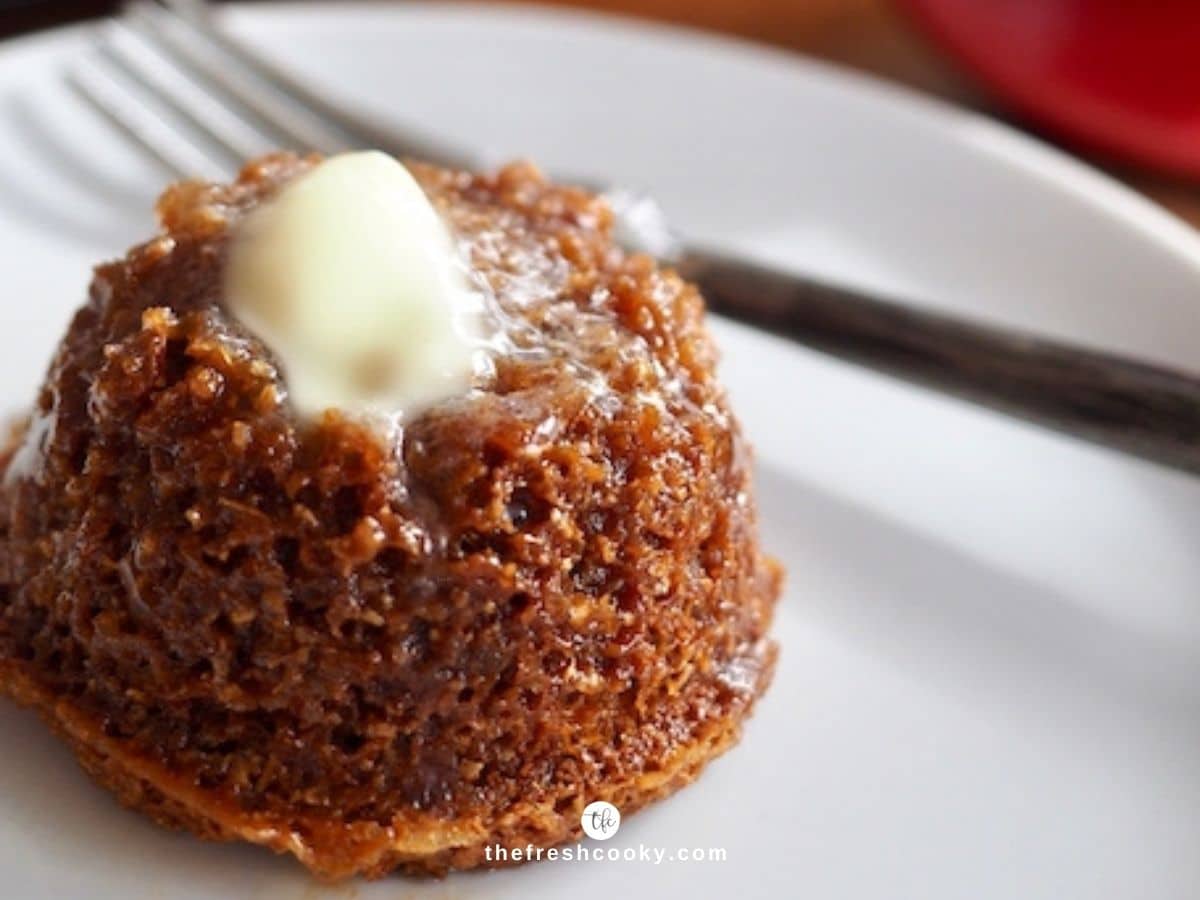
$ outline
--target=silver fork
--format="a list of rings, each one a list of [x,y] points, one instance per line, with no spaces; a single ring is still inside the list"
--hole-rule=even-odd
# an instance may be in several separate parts
[[[915,304],[792,273],[679,240],[650,196],[577,178],[566,179],[604,193],[615,210],[617,237],[630,250],[652,253],[696,283],[714,312],[828,353],[1134,456],[1193,473],[1200,473],[1200,380],[1193,374],[1016,330],[993,326],[929,310]],[[91,60],[67,73],[67,82],[79,97],[172,177],[227,176],[267,141],[281,148],[328,153],[365,146],[465,170],[487,167],[479,156],[427,136],[378,127],[336,106],[226,32],[203,0],[133,0],[99,38]]]

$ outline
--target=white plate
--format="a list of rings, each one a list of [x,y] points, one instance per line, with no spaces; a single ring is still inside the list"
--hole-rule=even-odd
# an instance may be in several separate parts
[[[775,683],[739,745],[690,789],[625,823],[613,846],[725,848],[725,863],[546,864],[425,884],[397,880],[332,889],[339,897],[562,897],[1063,898],[1196,897],[1200,870],[1200,482],[1119,458],[730,327],[721,327],[725,377],[759,453],[764,539],[791,571],[775,630],[785,649]],[[654,189],[685,231],[772,258],[914,293],[940,305],[1181,364],[1200,363],[1200,246],[1190,230],[1096,173],[994,124],[796,58],[695,34],[572,14],[470,7],[338,5],[238,9],[232,23],[350,103],[506,155],[528,154],[550,167],[601,173]],[[81,298],[89,265],[146,232],[151,186],[141,165],[54,84],[55,71],[82,48],[83,33],[72,29],[0,47],[0,248],[7,301],[0,310],[4,406],[26,405],[64,320]],[[115,807],[26,713],[0,711],[0,895],[17,898],[292,898],[324,896],[293,863],[249,848],[213,846],[161,831]]]

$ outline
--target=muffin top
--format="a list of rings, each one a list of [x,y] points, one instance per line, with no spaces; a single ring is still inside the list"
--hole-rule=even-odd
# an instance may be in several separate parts
[[[454,233],[485,301],[489,349],[468,390],[422,413],[388,436],[376,434],[353,415],[331,410],[314,424],[296,416],[289,403],[287,379],[266,347],[224,305],[221,275],[236,224],[293,178],[311,169],[320,160],[280,154],[254,162],[230,185],[183,183],[169,188],[157,203],[162,235],[132,249],[124,259],[98,267],[87,306],[77,314],[38,400],[30,439],[19,450],[8,476],[50,477],[45,466],[75,466],[93,444],[115,449],[129,443],[172,462],[163,489],[252,489],[256,473],[289,474],[289,493],[311,487],[324,498],[339,484],[354,480],[359,491],[406,505],[404,531],[414,540],[444,539],[422,511],[450,508],[457,520],[466,487],[492,457],[539,454],[570,433],[606,433],[597,444],[609,465],[628,466],[621,456],[637,450],[644,459],[692,434],[696,425],[727,426],[722,395],[714,379],[714,351],[702,322],[703,304],[693,288],[644,257],[623,255],[610,241],[611,214],[602,201],[582,191],[549,185],[530,164],[514,164],[491,176],[475,176],[413,164],[412,171]],[[502,489],[515,528],[526,524],[516,484]],[[346,517],[315,509],[318,530],[338,533]],[[220,510],[194,509],[188,519],[200,528]]]

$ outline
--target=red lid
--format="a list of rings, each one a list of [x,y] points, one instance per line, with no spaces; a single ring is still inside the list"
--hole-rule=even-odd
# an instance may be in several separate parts
[[[1042,125],[1103,151],[1174,172],[1200,178],[1200,3],[1195,0],[903,0],[932,31],[1004,100]]]

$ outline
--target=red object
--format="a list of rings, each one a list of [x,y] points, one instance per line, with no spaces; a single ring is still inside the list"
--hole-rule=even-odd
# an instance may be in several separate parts
[[[1098,150],[1175,173],[1200,178],[1200,0],[903,0],[920,21],[1008,104],[1044,126]]]

